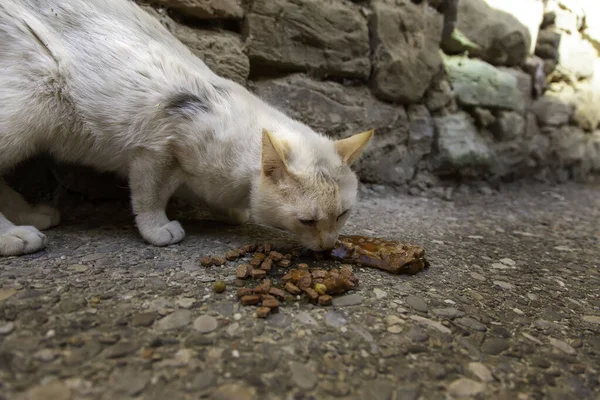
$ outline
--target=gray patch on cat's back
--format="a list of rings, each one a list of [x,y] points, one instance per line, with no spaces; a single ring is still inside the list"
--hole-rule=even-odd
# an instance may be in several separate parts
[[[164,107],[168,115],[173,116],[178,116],[190,118],[195,114],[199,112],[206,113],[210,112],[210,107],[206,98],[189,92],[179,92],[169,97],[165,103]]]

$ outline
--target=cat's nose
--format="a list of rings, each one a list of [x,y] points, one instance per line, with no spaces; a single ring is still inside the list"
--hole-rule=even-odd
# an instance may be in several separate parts
[[[322,234],[320,238],[320,247],[324,250],[328,250],[333,249],[337,240],[338,236],[337,234]]]

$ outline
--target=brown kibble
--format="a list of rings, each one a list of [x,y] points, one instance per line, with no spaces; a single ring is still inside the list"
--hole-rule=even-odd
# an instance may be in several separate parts
[[[268,307],[258,307],[256,311],[256,316],[259,318],[267,318],[271,311],[272,310]]]
[[[308,289],[304,289],[304,291],[307,295],[309,299],[312,303],[316,303],[318,299],[319,295],[315,290],[311,288],[306,288]]]
[[[283,259],[278,262],[279,267],[280,266],[286,268],[290,266],[291,265],[291,261],[287,259]]]
[[[253,256],[252,260],[250,261],[250,265],[254,266],[253,267],[259,267],[266,257],[267,256],[263,253],[255,253]]]
[[[245,286],[245,281],[241,279],[236,279],[234,282],[234,286],[239,287],[237,288],[241,288]]]
[[[326,294],[324,295],[319,296],[318,300],[318,304],[324,306],[328,306],[332,304],[332,297],[329,295]]]
[[[269,294],[270,294],[281,299],[283,299],[285,296],[285,291],[282,291],[284,290],[273,287],[269,290]]]
[[[329,294],[342,294],[356,286],[345,277],[338,275],[333,275],[326,279],[324,283],[326,287]]]
[[[267,307],[273,310],[273,311],[277,311],[279,307],[279,302],[274,298],[270,298],[272,299],[264,299],[262,302],[262,307]]]
[[[234,250],[230,250],[226,253],[225,258],[230,261],[233,261],[239,258],[240,257],[240,253],[237,250],[233,249]]]
[[[302,270],[307,270],[309,269],[309,265],[305,263],[301,263],[297,265],[297,269]]]
[[[263,245],[264,251],[265,254],[269,254],[272,250],[272,245],[270,244],[265,244]]]
[[[227,260],[223,257],[219,256],[213,256],[212,259],[213,265],[219,266],[225,264]]]
[[[241,264],[237,267],[236,272],[236,277],[240,279],[248,279],[251,274],[253,269],[251,265],[249,264]]]
[[[259,269],[253,269],[251,275],[253,279],[260,279],[266,277],[266,271]]]
[[[312,280],[311,276],[307,274],[307,275],[302,276],[298,281],[296,285],[301,289],[303,290],[312,286]]]
[[[245,296],[254,294],[254,289],[248,288],[239,288],[237,291],[237,297],[240,298]]]
[[[314,289],[320,296],[325,295],[327,291],[327,287],[324,284],[318,283],[316,285],[315,283]]]
[[[276,262],[277,262],[283,259],[284,258],[283,254],[280,253],[276,251],[271,251],[269,254],[269,258]]]
[[[292,281],[293,277],[293,275],[292,271],[291,271],[287,273],[282,277],[282,281],[284,284]]]
[[[239,249],[241,250],[240,252],[241,254],[252,253],[256,250],[256,245],[250,244],[248,244],[243,246]]]
[[[214,292],[219,293],[223,293],[226,289],[226,283],[223,281],[217,281],[213,284],[213,288]]]
[[[244,295],[246,296],[242,296],[240,300],[243,305],[257,305],[260,301],[260,297],[257,295]]]
[[[271,280],[269,279],[264,279],[261,283],[254,288],[255,293],[266,294],[270,291],[271,287]]]
[[[297,295],[301,293],[302,292],[300,288],[297,287],[297,286],[290,282],[289,282],[285,284],[285,289],[290,293],[294,295]]]
[[[290,253],[284,255],[285,260],[286,259],[291,260],[292,258],[292,254],[288,254]]]
[[[292,250],[292,256],[297,257],[301,255],[302,253],[303,252],[299,249],[296,249]]]
[[[326,270],[320,269],[316,269],[310,272],[313,279],[326,279],[329,274]]]
[[[264,246],[262,245],[257,245],[256,250],[256,252],[260,253],[264,253]]]
[[[266,272],[270,272],[272,268],[273,264],[273,260],[269,258],[266,258],[262,263],[260,269],[266,271]]]
[[[212,257],[202,257],[200,260],[200,264],[205,267],[209,267],[213,265],[214,265],[213,262]]]

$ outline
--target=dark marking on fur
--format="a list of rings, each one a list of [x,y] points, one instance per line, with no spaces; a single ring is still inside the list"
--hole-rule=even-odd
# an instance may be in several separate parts
[[[58,64],[58,60],[50,50],[46,44],[44,43],[40,37],[27,22],[23,21],[24,24],[27,29],[39,43],[51,58]]]
[[[171,96],[166,102],[165,109],[169,115],[186,117],[187,118],[191,118],[198,113],[208,113],[210,109],[206,98],[201,98],[200,96],[187,92],[181,92]]]

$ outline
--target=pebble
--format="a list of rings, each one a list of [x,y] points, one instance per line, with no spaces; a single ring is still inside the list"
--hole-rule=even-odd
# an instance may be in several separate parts
[[[507,290],[511,290],[515,288],[515,286],[507,282],[503,281],[496,280],[492,282],[494,283],[493,284],[498,286],[503,289]]]
[[[16,291],[18,290],[12,289],[0,288],[0,301],[6,300],[7,299],[11,297],[18,292]]]
[[[478,331],[484,332],[487,330],[486,326],[482,323],[470,317],[463,317],[455,320],[455,321],[458,325]]]
[[[574,355],[577,353],[575,349],[572,346],[565,342],[561,340],[550,337],[549,336],[549,341],[552,346],[568,355]]]
[[[211,370],[206,370],[193,375],[195,376],[186,385],[186,390],[190,392],[201,392],[213,386],[217,383],[217,377]]]
[[[539,340],[531,335],[525,332],[522,332],[522,335],[526,338],[537,344],[542,345],[543,343]]]
[[[426,301],[421,298],[417,296],[411,295],[409,295],[405,300],[408,305],[416,311],[424,313],[428,313],[428,307]]]
[[[110,386],[118,392],[126,394],[130,396],[135,396],[143,391],[150,381],[152,373],[149,371],[138,370],[134,368],[118,368],[113,371],[109,379]]]
[[[433,308],[432,313],[438,316],[447,318],[452,319],[458,318],[463,316],[466,314],[465,313],[461,311],[454,308],[449,307],[447,308],[442,308],[434,309]]]
[[[583,319],[586,322],[596,324],[600,324],[600,316],[595,316],[589,315],[591,316],[583,316],[582,320]]]
[[[506,265],[501,263],[492,263],[491,266],[492,268],[496,269],[505,270],[510,268]]]
[[[333,310],[331,310],[326,313],[325,318],[325,323],[330,326],[334,327],[339,328],[346,325],[348,322],[347,318],[341,313],[337,311]]]
[[[448,394],[453,397],[462,398],[474,397],[480,394],[485,391],[486,385],[467,378],[459,378],[451,383],[448,387]]]
[[[160,330],[173,330],[185,327],[190,323],[192,313],[188,310],[178,310],[168,315],[157,322],[156,328]]]
[[[351,295],[347,295],[339,297],[333,299],[333,306],[336,307],[342,307],[358,305],[362,303],[363,301],[363,297],[357,294],[349,294]]]
[[[297,362],[291,362],[290,364],[291,378],[295,385],[299,388],[303,390],[312,390],[316,386],[317,382],[317,377],[310,367],[304,364]]]
[[[424,325],[428,326],[437,330],[440,332],[450,334],[451,330],[440,323],[420,316],[414,315],[413,314],[410,318],[415,321]]]
[[[27,399],[30,400],[67,400],[71,399],[72,394],[71,390],[68,386],[63,383],[59,381],[55,381],[44,385],[34,387],[27,392]]]
[[[226,331],[227,335],[230,337],[235,337],[238,332],[240,328],[240,324],[239,322],[235,322],[227,326]]]
[[[471,272],[470,275],[472,278],[482,282],[486,280],[485,276],[482,275],[476,272]]]
[[[193,325],[194,330],[201,333],[210,333],[218,328],[218,323],[217,319],[209,315],[202,315],[194,320]]]
[[[0,321],[0,335],[6,335],[12,332],[14,328],[15,324],[11,321]]]
[[[386,323],[389,325],[404,324],[405,321],[402,319],[394,315],[388,315],[385,319]]]
[[[376,287],[373,291],[377,299],[381,299],[386,298],[388,294],[384,290],[377,288]]]
[[[500,262],[506,265],[511,266],[515,266],[516,264],[517,263],[513,260],[509,258],[504,258],[500,259]]]
[[[79,264],[74,264],[76,265],[72,265],[67,268],[68,270],[80,273],[87,271],[89,268],[88,266]]]
[[[211,397],[212,400],[256,400],[257,396],[256,389],[246,384],[239,384],[235,383],[233,384],[228,384],[221,386],[214,391]]]
[[[491,372],[483,363],[477,362],[472,362],[468,364],[468,370],[474,375],[482,382],[493,382],[493,377]]]
[[[196,300],[193,298],[183,297],[176,300],[175,299],[175,304],[179,307],[185,309],[189,309],[193,305]]]
[[[317,326],[317,321],[311,316],[306,312],[302,311],[296,315],[296,319],[301,323],[305,325],[308,325]]]
[[[506,339],[498,338],[488,338],[483,341],[482,347],[482,351],[487,354],[493,355],[497,355],[501,353],[509,348],[509,343]]]
[[[403,327],[399,325],[392,325],[387,328],[387,330],[389,333],[398,334],[402,332],[403,331]]]

